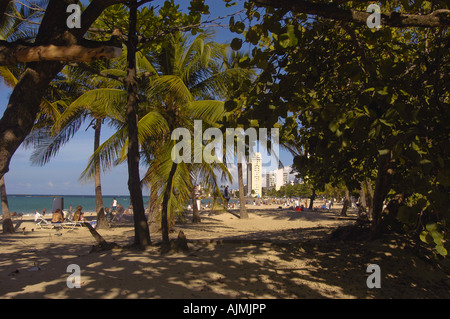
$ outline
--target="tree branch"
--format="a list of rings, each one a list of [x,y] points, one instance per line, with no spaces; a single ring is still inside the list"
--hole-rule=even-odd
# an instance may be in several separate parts
[[[304,13],[318,16],[329,19],[352,22],[359,24],[367,24],[367,19],[372,13],[354,10],[355,9],[345,9],[333,3],[321,3],[299,0],[252,0],[258,6],[267,6],[277,8],[287,9],[295,13]],[[446,27],[450,26],[450,10],[445,9],[441,9],[425,15],[415,14],[405,14],[396,12],[386,13],[381,13],[381,24],[394,27]]]
[[[102,58],[107,59],[117,58],[121,56],[122,52],[122,49],[117,47],[101,45],[95,48],[91,48],[79,45],[62,46],[46,45],[37,46],[33,45],[12,44],[4,41],[0,41],[0,65],[14,65],[18,63],[23,63],[43,61],[55,61],[78,62],[88,62]]]

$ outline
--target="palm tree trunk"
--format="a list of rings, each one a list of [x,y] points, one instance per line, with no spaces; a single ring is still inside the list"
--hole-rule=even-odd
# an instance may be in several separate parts
[[[1,204],[3,219],[3,233],[14,233],[14,228],[9,210],[9,207],[7,197],[6,188],[5,183],[3,175],[0,179],[0,188],[1,200]]]
[[[195,223],[200,223],[201,221],[200,213],[200,209],[197,205],[196,194],[195,186],[194,185],[192,189],[193,211],[193,218],[192,222]]]
[[[96,201],[97,223],[97,229],[108,228],[108,223],[104,211],[104,206],[102,196],[101,183],[100,162],[98,156],[95,159],[95,170],[94,174],[95,180],[95,195]],[[100,137],[102,120],[97,118],[94,127],[95,131],[94,142],[94,153],[100,145]]]
[[[151,186],[149,204],[149,215],[148,220],[150,231],[150,233],[159,231],[160,229],[160,222],[159,225],[157,224],[158,215],[160,211],[160,206],[158,203],[158,198],[157,189],[156,185],[152,185],[154,186]]]
[[[162,238],[162,252],[167,252],[170,248],[169,232],[168,219],[168,206],[170,197],[172,193],[172,189],[173,179],[178,165],[174,162],[170,171],[168,179],[166,188],[164,194],[162,206],[161,220]]]
[[[247,219],[248,215],[245,204],[244,184],[243,181],[243,174],[242,163],[238,163],[237,165],[238,171],[239,195],[240,205],[240,218],[243,219]]]
[[[128,94],[127,103],[127,117],[129,144],[128,145],[128,175],[129,173],[128,185],[132,206],[133,204],[133,212],[135,232],[134,244],[141,249],[146,249],[151,243],[149,230],[145,214],[139,170],[139,164],[140,160],[138,134],[138,117],[137,113],[138,109],[136,71],[137,31],[136,33],[137,17],[137,1],[133,1],[129,6],[130,10],[129,32],[127,44],[127,72],[126,85]]]

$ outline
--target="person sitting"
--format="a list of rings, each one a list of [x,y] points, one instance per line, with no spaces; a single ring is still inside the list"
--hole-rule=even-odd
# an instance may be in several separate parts
[[[84,214],[82,211],[82,206],[77,206],[77,209],[75,213],[74,212],[73,221],[76,222],[85,221]]]
[[[53,214],[51,222],[54,223],[62,223],[63,221],[63,217],[60,209],[57,209]]]
[[[111,210],[107,207],[105,209],[104,208],[105,214],[107,221],[110,221],[112,217],[112,211],[109,211]]]
[[[120,203],[118,206],[117,217],[117,219],[120,224],[121,220],[121,219],[123,215],[125,210],[123,206]]]
[[[133,214],[133,207],[134,206],[130,205],[127,211],[127,214]]]

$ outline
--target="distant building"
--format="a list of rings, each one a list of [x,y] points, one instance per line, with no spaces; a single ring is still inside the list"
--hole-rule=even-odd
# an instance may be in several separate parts
[[[284,169],[283,172],[283,186],[288,185],[289,183],[289,170]]]
[[[253,153],[253,154],[249,161],[247,165],[247,183],[248,187],[247,196],[256,197],[262,197],[262,160],[261,153]]]
[[[274,172],[271,172],[267,173],[265,177],[266,177],[266,187],[269,189],[275,188],[276,186],[276,174]]]
[[[268,173],[265,175],[266,181],[266,186],[268,190],[273,189],[279,190],[282,186],[288,185],[290,182],[290,167],[281,167],[276,170]]]

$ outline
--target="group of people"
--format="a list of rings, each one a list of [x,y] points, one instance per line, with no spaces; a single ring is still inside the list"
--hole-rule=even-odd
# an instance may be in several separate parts
[[[75,222],[82,222],[86,221],[84,214],[82,211],[82,206],[77,206],[75,213],[72,208],[72,206],[69,207],[69,212],[67,213],[72,214],[73,212],[73,216],[72,221]],[[63,213],[60,209],[56,209],[52,216],[51,222],[54,223],[60,223],[64,222],[64,217]],[[44,216],[45,214],[45,208],[44,210]]]
[[[71,204],[68,211],[68,216],[64,216],[64,214],[61,209],[57,209],[53,212],[51,222],[54,223],[64,223],[65,218],[69,218],[72,222],[82,222],[87,221],[82,210],[82,206],[77,206],[75,212],[73,209]],[[105,214],[108,221],[112,221],[115,213],[117,214],[117,218],[118,222],[121,222],[122,217],[125,212],[125,210],[123,206],[117,202],[116,198],[113,198],[113,203],[112,201],[111,209],[105,207]],[[41,216],[45,216],[46,210],[44,207],[41,215],[37,210],[35,216],[35,221]],[[129,207],[128,212],[132,211],[132,206]],[[73,217],[68,217],[72,215]]]

